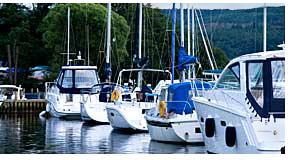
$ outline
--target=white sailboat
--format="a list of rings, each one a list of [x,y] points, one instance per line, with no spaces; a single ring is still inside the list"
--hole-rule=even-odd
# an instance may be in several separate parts
[[[195,105],[205,144],[208,152],[217,153],[284,153],[285,151],[285,73],[285,50],[266,51],[266,36],[265,38],[264,51],[262,52],[244,55],[231,60],[222,73],[219,79],[212,90],[203,92],[203,97],[196,96],[192,99]]]
[[[68,8],[68,35],[67,60],[67,66],[62,66],[57,78],[54,82],[46,82],[45,84],[46,94],[45,98],[47,102],[46,111],[52,116],[62,118],[80,118],[80,108],[81,94],[82,90],[87,90],[96,84],[98,84],[100,80],[97,74],[97,66],[88,66],[82,65],[84,61],[81,57],[80,52],[78,58],[73,61],[75,65],[71,65],[72,60],[70,60],[69,44],[70,30],[70,8]],[[88,94],[87,92],[83,94]]]
[[[143,81],[142,76],[144,72],[153,72],[167,74],[171,73],[167,70],[149,69],[145,69],[142,65],[140,69],[124,69],[120,71],[118,78],[117,85],[114,92],[112,94],[112,98],[115,104],[107,106],[107,113],[109,121],[111,125],[114,129],[130,130],[139,131],[148,131],[144,116],[147,110],[156,106],[157,102],[157,95],[160,93],[161,87],[167,84],[169,84],[172,82],[169,80],[161,80],[156,86],[153,90],[146,85],[148,84]],[[133,88],[129,89],[128,83],[123,82],[124,75],[122,75],[126,72],[130,72],[128,73],[137,72],[137,85]],[[140,61],[142,57],[141,49],[142,31],[142,4],[140,4],[139,9],[139,40],[138,57]],[[164,76],[167,77],[167,75]]]
[[[163,87],[161,91],[159,100],[160,104],[153,108],[145,115],[145,119],[147,120],[147,124],[151,139],[152,140],[164,142],[189,143],[199,143],[203,142],[202,134],[200,128],[195,110],[191,98],[195,90],[199,90],[206,89],[210,88],[210,84],[205,82],[199,82],[192,83],[195,79],[195,73],[193,73],[193,79],[191,76],[191,69],[188,65],[188,78],[189,79],[185,80],[185,74],[183,69],[181,72],[182,77],[180,83],[171,84],[171,85]],[[183,9],[181,3],[181,47],[179,52],[179,58],[184,52],[184,40]],[[175,19],[176,13],[175,4],[173,4],[173,13],[172,42],[176,41],[175,40]],[[172,43],[172,55],[175,52],[174,43]],[[192,16],[194,20],[194,12],[192,12]],[[188,8],[188,19],[190,18]],[[188,52],[190,45],[188,42]],[[191,30],[194,30],[194,25]],[[174,57],[172,61],[174,61]],[[189,31],[188,36],[189,38]]]
[[[111,21],[111,3],[107,3],[107,31],[106,62],[105,67],[106,81],[108,82],[101,83],[93,86],[89,92],[88,91],[89,94],[82,95],[81,107],[81,119],[85,121],[89,121],[103,123],[107,123],[109,122],[107,116],[106,106],[109,105],[113,105],[113,102],[111,101],[111,97],[110,97],[113,90],[114,90],[115,84],[111,83],[110,82],[111,77],[110,58],[110,53]]]

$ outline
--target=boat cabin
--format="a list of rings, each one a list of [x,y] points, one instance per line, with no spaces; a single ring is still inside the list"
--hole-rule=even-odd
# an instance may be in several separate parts
[[[246,96],[243,97],[252,106],[260,117],[265,118],[269,118],[271,114],[276,118],[284,118],[285,108],[285,62],[284,51],[282,50],[280,51],[271,51],[241,56],[241,57],[234,60],[226,67],[215,86],[215,89],[221,90],[229,95],[233,95],[232,92],[239,92]]]
[[[100,83],[100,81],[97,72],[97,67],[95,66],[63,66],[57,78],[56,83],[57,87],[60,89],[60,93],[76,94],[80,94],[82,89],[89,89],[93,86]]]

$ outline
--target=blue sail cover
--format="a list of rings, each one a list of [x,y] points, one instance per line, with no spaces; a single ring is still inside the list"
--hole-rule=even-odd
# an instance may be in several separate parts
[[[188,69],[188,67],[186,65],[194,63],[197,63],[198,61],[198,59],[196,57],[188,55],[185,51],[185,48],[184,47],[180,47],[180,48],[178,56],[178,69],[179,71],[183,71],[184,69]]]
[[[176,83],[169,86],[168,90],[168,94],[167,109],[168,113],[173,112],[177,114],[183,114],[183,112],[186,114],[191,114],[194,109],[194,106],[192,101],[191,98],[193,94],[192,93],[191,86],[191,82],[183,82],[181,83]],[[210,83],[206,82],[195,82],[198,90],[201,90],[203,86],[205,90],[210,89],[211,89],[212,85]]]

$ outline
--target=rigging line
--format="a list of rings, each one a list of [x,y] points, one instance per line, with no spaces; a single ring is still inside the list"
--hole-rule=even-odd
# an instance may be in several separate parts
[[[115,39],[112,44],[111,47],[112,45],[111,49],[111,51],[112,49],[111,54],[114,53],[117,55],[118,55],[118,48],[117,50],[118,46],[118,43],[116,31],[114,28],[115,27],[111,27],[113,32],[113,39]],[[121,65],[120,64],[120,60],[119,58],[121,57],[117,56],[109,56],[111,57],[115,57],[117,62],[116,65],[117,63],[117,69],[115,70],[119,70]],[[114,25],[114,21],[111,21],[112,26],[115,26]],[[115,80],[117,76],[117,74],[115,74],[114,79]],[[112,18],[113,20],[113,15]],[[126,46],[125,49],[126,51]]]
[[[212,69],[214,70],[213,62],[212,61],[207,47],[206,40],[205,40],[203,32],[201,26],[198,16],[198,14],[196,14],[196,17],[198,24],[201,34],[201,35],[204,45],[207,55],[209,59],[210,64]],[[216,75],[215,78],[217,78]]]
[[[211,45],[210,41],[209,40],[205,25],[201,11],[201,9],[198,10],[198,11],[200,14],[201,20],[203,25],[204,33],[205,33],[208,44],[210,51],[210,52],[212,56],[213,61],[216,68],[217,70],[218,68],[214,55]]]
[[[98,66],[99,64],[98,72],[99,72],[102,66],[99,65],[102,65],[102,62],[100,61],[101,57],[101,44],[103,44],[102,41],[104,36],[105,39],[105,25],[103,25],[102,32],[101,34],[101,28],[100,30],[101,26],[101,23],[99,23],[100,27],[99,28],[99,35],[100,39],[98,51],[96,54],[97,54],[97,60],[96,65]],[[100,20],[101,19],[101,15],[100,14],[98,16],[100,17],[96,18]]]
[[[201,51],[200,46],[200,40],[198,39],[201,39],[197,36],[195,36],[195,43],[196,41],[195,46],[195,55],[199,55],[200,58],[201,56],[201,52],[199,51]],[[199,67],[202,69],[202,65],[201,60],[203,61],[201,57],[200,59]],[[198,32],[197,27],[195,27],[195,35],[199,35],[198,34],[199,30]],[[196,76],[197,74],[199,72],[196,72]]]

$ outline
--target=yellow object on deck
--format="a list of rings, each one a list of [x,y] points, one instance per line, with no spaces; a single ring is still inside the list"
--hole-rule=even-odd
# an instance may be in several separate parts
[[[120,93],[118,90],[114,90],[111,95],[111,101],[115,101],[115,100],[119,99]]]
[[[160,117],[165,117],[166,116],[165,112],[166,114],[166,105],[165,101],[160,101],[159,106],[159,113]]]

